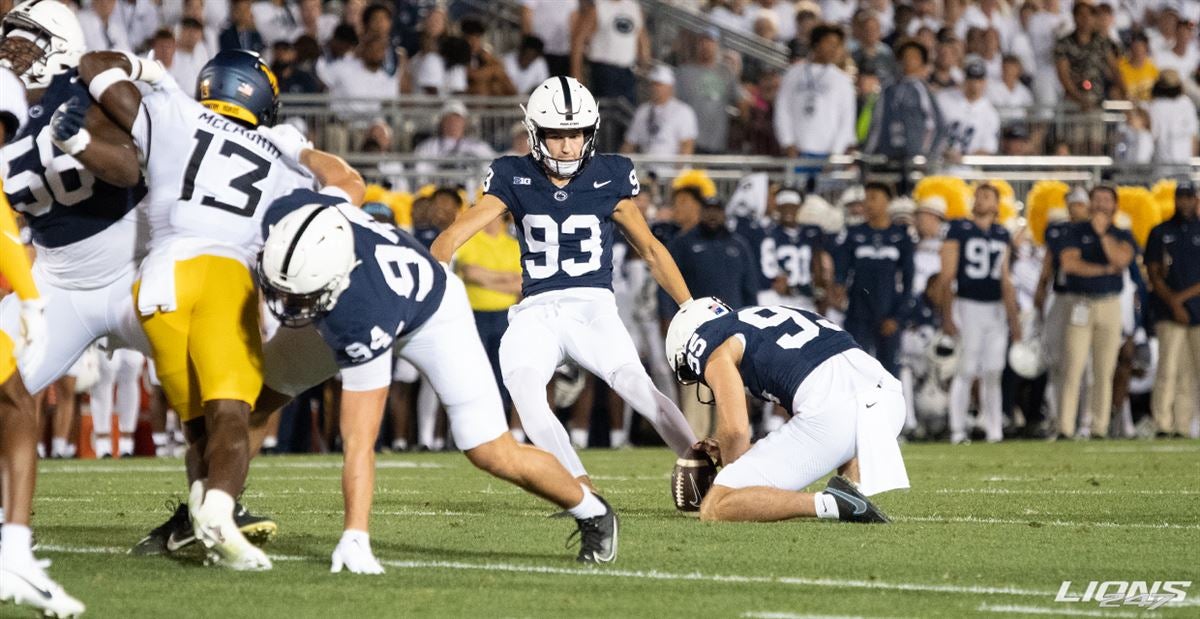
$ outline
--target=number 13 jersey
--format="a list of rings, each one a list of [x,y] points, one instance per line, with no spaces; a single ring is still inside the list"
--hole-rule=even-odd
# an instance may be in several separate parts
[[[133,126],[133,139],[144,159],[149,195],[147,200],[150,231],[149,251],[153,253],[181,240],[192,241],[174,259],[182,259],[201,254],[213,254],[238,259],[250,267],[262,245],[261,223],[265,211],[272,201],[299,188],[311,188],[315,182],[308,173],[284,162],[278,149],[262,134],[216,113],[199,104],[168,79],[163,85],[143,97],[142,108]]]
[[[546,291],[580,287],[612,289],[614,224],[612,215],[619,201],[639,194],[640,186],[632,163],[628,158],[617,155],[595,155],[585,165],[581,172],[561,189],[552,183],[540,163],[527,155],[501,157],[491,164],[483,183],[483,191],[499,198],[513,215],[522,252],[523,296],[528,297]]]

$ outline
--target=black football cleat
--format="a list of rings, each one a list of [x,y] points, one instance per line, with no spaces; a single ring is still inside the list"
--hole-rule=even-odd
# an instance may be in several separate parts
[[[839,520],[847,522],[870,523],[891,523],[890,519],[864,496],[852,482],[839,475],[831,478],[824,492],[834,497],[838,508]]]
[[[129,553],[133,555],[146,556],[170,554],[194,542],[195,540],[187,505],[179,501],[174,508],[171,517],[165,522],[152,530],[141,540],[130,549]]]
[[[235,523],[244,536],[253,544],[261,547],[274,538],[278,530],[277,523],[270,517],[252,515],[240,502],[235,505],[234,516]]]
[[[611,563],[616,559],[618,544],[618,532],[619,524],[617,515],[607,501],[598,495],[594,495],[605,506],[606,510],[604,514],[586,519],[576,519],[578,529],[571,537],[580,536],[580,550],[576,561],[583,563]]]

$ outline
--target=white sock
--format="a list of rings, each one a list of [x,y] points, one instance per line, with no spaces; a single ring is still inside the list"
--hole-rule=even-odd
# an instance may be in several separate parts
[[[277,447],[278,441],[276,436],[265,436],[262,445],[262,449],[273,449]]]
[[[830,494],[823,492],[814,493],[814,498],[815,510],[818,518],[825,519],[833,519],[835,520],[839,518],[839,512],[835,498]]]
[[[408,444],[406,439],[399,438],[392,441],[392,451],[402,451],[407,449]],[[265,441],[264,446],[265,448]]]
[[[67,439],[57,437],[52,439],[52,445],[51,452],[52,456],[60,457],[64,457],[68,455],[68,444]]]
[[[231,523],[235,503],[233,497],[223,491],[215,489],[206,490],[204,501],[201,510],[212,517],[229,518]]]
[[[510,432],[516,442],[520,444],[523,444],[527,442],[526,436],[525,432],[521,429],[511,429]]]
[[[121,436],[118,440],[118,447],[120,455],[124,456],[127,455],[132,455],[134,450],[134,439],[129,436]]]
[[[0,565],[11,566],[17,566],[32,563],[34,559],[32,552],[32,533],[28,526],[14,524],[4,524],[3,529],[3,535],[0,539]]]
[[[348,529],[343,531],[341,538],[341,541],[348,542],[359,541],[365,548],[370,548],[369,535],[367,531]]]
[[[165,447],[168,443],[168,436],[166,432],[153,432],[152,435],[152,441],[156,447]]]
[[[94,445],[93,446],[96,457],[100,458],[106,455],[112,455],[112,446],[111,435],[96,433],[93,438]]]
[[[610,432],[610,446],[613,448],[619,448],[625,446],[627,442],[627,432],[623,429],[612,429]]]
[[[583,500],[576,506],[567,510],[575,519],[585,519],[603,515],[606,511],[605,507],[587,487],[581,485],[584,495]]]
[[[577,448],[585,448],[588,446],[589,436],[589,430],[582,428],[570,428],[569,432],[572,444]]]

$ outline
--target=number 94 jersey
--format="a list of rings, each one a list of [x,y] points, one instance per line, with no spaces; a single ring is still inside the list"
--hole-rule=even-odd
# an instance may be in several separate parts
[[[297,189],[314,187],[311,175],[284,162],[280,152],[263,134],[224,117],[199,104],[168,79],[163,85],[143,97],[143,105],[133,129],[133,137],[146,165],[145,177],[149,187],[148,208],[151,253],[178,239],[200,240],[189,253],[212,253],[240,259],[249,267],[262,246],[261,223],[263,214],[272,201]]]
[[[540,163],[527,155],[501,157],[492,163],[483,182],[483,191],[499,198],[513,215],[522,252],[523,285],[522,292],[525,297],[551,290],[584,287],[612,289],[614,223],[611,216],[620,200],[638,195],[640,187],[632,162],[628,158],[617,155],[595,155],[586,164],[582,171],[561,189],[552,183]]]
[[[1001,225],[993,223],[988,230],[983,230],[971,219],[961,219],[950,222],[945,239],[959,242],[959,254],[956,277],[957,297],[984,302],[992,302],[1001,300],[1001,280],[1002,268],[1010,242],[1009,232]]]
[[[271,203],[262,225],[264,237],[269,232],[269,228],[288,214],[307,205],[320,204],[336,207],[352,224],[356,257],[359,263],[351,272],[350,283],[332,310],[317,322],[317,328],[334,353],[338,366],[344,368],[359,365],[391,351],[394,340],[407,335],[426,323],[439,307],[445,292],[447,279],[446,271],[417,239],[395,227],[375,220],[360,209],[346,203],[344,199],[302,188]]]
[[[778,306],[750,306],[702,324],[687,343],[686,360],[692,370],[702,377],[712,351],[731,337],[737,337],[743,341],[744,351],[739,370],[747,389],[756,397],[781,404],[794,411],[793,398],[802,383],[819,365],[835,355],[858,347],[851,336],[819,314],[801,309]]]

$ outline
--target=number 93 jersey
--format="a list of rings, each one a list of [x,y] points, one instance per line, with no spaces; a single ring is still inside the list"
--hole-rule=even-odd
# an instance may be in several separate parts
[[[945,239],[959,242],[959,254],[956,279],[958,297],[977,301],[990,302],[1001,300],[1001,276],[1003,263],[1006,258],[1010,240],[1009,232],[1000,224],[992,224],[988,230],[981,229],[974,221],[967,219],[961,219],[950,222]]]
[[[512,214],[519,231],[518,238],[522,251],[523,295],[527,297],[551,290],[585,287],[612,289],[614,223],[611,216],[620,200],[638,195],[640,187],[632,162],[628,158],[616,155],[595,155],[585,165],[582,171],[561,189],[552,183],[540,163],[528,155],[500,157],[492,163],[483,182],[483,191],[500,199]]]
[[[149,191],[150,253],[180,239],[201,240],[189,253],[212,253],[240,259],[249,267],[262,246],[261,223],[264,212],[272,201],[297,189],[314,187],[310,173],[285,163],[279,150],[263,134],[209,110],[184,93],[172,80],[168,79],[161,86],[143,97],[143,104],[133,129],[133,138],[143,157]]]
[[[747,389],[756,397],[795,409],[793,398],[802,383],[819,365],[835,355],[858,347],[851,336],[819,314],[805,310],[783,306],[750,306],[702,324],[687,343],[686,361],[694,372],[702,377],[712,351],[731,337],[738,337],[743,342],[744,350],[739,370]]]
[[[390,355],[394,339],[407,335],[424,325],[440,306],[446,289],[447,275],[445,270],[418,240],[393,226],[376,221],[360,209],[346,203],[345,198],[303,189],[292,192],[271,204],[262,224],[263,236],[267,235],[271,226],[293,211],[308,205],[322,204],[336,207],[352,224],[356,257],[359,264],[352,270],[349,285],[331,311],[317,321],[317,329],[334,353],[338,366],[344,368],[363,364],[385,353]]]

